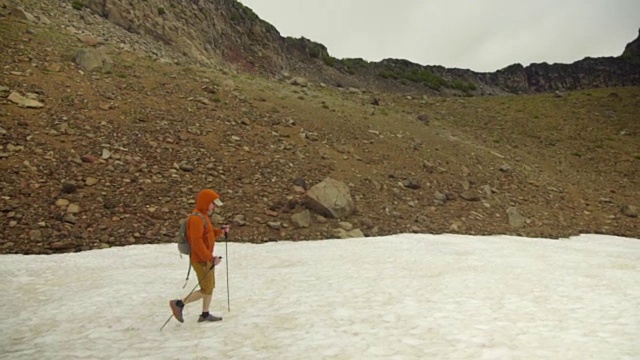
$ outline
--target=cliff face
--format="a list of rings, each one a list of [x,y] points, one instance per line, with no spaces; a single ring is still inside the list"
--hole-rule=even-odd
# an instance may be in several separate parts
[[[627,45],[621,57],[587,58],[571,64],[532,64],[525,67],[518,63],[492,73],[479,73],[463,69],[450,69],[440,66],[424,66],[403,60],[387,59],[373,64],[360,59],[336,59],[330,56],[325,46],[306,39],[285,38],[270,24],[262,20],[251,10],[235,0],[159,0],[137,1],[111,0],[87,0],[86,5],[89,9],[130,32],[150,37],[169,45],[201,64],[209,64],[220,62],[231,64],[241,70],[276,75],[286,71],[335,85],[363,87],[384,91],[413,91],[429,93],[475,95],[509,93],[528,93],[616,86],[631,86],[640,85],[640,37]]]
[[[637,38],[626,46],[622,56],[626,58],[631,58],[636,60],[640,59],[640,31],[639,29],[639,34]]]
[[[202,64],[209,64],[221,61],[231,63],[242,70],[268,72],[285,67],[284,40],[273,26],[258,18],[253,11],[234,0],[160,0],[138,1],[110,0],[86,0],[85,5],[89,9],[130,32],[150,37],[171,46]]]
[[[478,75],[479,80],[492,86],[496,86],[515,93],[542,92],[620,86],[632,86],[640,84],[640,67],[623,58],[606,57],[604,58],[588,58],[569,64],[532,64],[526,67],[519,65],[514,65],[490,74]]]

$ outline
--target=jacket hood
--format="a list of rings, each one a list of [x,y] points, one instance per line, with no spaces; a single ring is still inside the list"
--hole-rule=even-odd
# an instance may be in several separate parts
[[[210,189],[204,189],[198,193],[196,200],[196,209],[203,213],[207,212],[210,204],[214,201],[220,198],[220,195],[216,192]]]

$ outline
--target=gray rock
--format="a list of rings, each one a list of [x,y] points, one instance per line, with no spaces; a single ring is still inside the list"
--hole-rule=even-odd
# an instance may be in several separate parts
[[[233,219],[232,221],[234,225],[240,226],[244,226],[247,224],[246,219],[247,218],[243,215],[236,215]]]
[[[17,152],[22,151],[24,150],[24,146],[17,146],[10,143],[10,144],[7,145],[6,148],[9,152]]]
[[[417,180],[413,179],[408,179],[404,181],[403,182],[403,186],[409,189],[416,190],[421,188],[421,184]]]
[[[470,191],[466,191],[461,194],[460,195],[461,198],[467,201],[480,201],[481,199],[480,195],[476,192],[471,190]]]
[[[340,228],[345,229],[343,230],[349,231],[353,230],[353,225],[351,223],[347,222],[340,222],[339,224]]]
[[[415,222],[421,224],[425,224],[429,223],[429,219],[426,216],[422,215],[418,215],[415,220]]]
[[[293,78],[290,82],[291,85],[299,86],[303,87],[307,87],[309,84],[308,80],[304,78],[300,77],[295,77],[297,78]]]
[[[45,70],[51,72],[60,72],[63,68],[63,64],[59,62],[52,62],[54,63],[50,63],[45,66]]]
[[[115,208],[116,207],[116,203],[113,201],[109,199],[105,199],[103,202],[103,205],[104,209],[110,210]]]
[[[367,229],[370,229],[374,227],[375,225],[373,221],[371,219],[367,218],[364,218],[359,221],[360,225],[361,225]]]
[[[507,209],[507,213],[509,221],[510,226],[514,228],[521,228],[525,226],[526,222],[526,218],[521,215],[515,207],[511,207]]]
[[[12,92],[7,99],[12,102],[16,104],[20,107],[27,108],[31,108],[36,109],[44,107],[44,104],[36,100],[32,99],[30,99],[21,95],[17,92]]]
[[[306,190],[308,190],[308,186],[304,178],[298,177],[300,178],[296,178],[293,183],[294,183],[295,186],[298,186]]]
[[[70,203],[70,201],[66,199],[61,198],[61,199],[56,200],[55,204],[56,206],[66,208]]]
[[[355,209],[355,205],[350,193],[349,187],[344,183],[331,178],[326,179],[310,188],[307,192],[304,202],[306,207],[324,216],[340,219],[351,215]]]
[[[507,164],[504,164],[498,169],[502,172],[510,172],[512,170],[511,166]]]
[[[430,123],[430,119],[429,115],[425,114],[422,114],[418,116],[418,120],[422,122],[426,125],[428,125]]]
[[[449,230],[456,232],[459,232],[460,230],[464,225],[464,223],[460,221],[455,221],[450,225]]]
[[[189,172],[193,172],[195,169],[195,167],[189,164],[183,164],[185,163],[181,164],[180,163],[179,167],[182,171]]]
[[[444,194],[440,192],[436,192],[434,196],[435,200],[441,203],[445,203],[448,199],[447,195]]]
[[[434,173],[436,169],[436,165],[426,160],[424,160],[422,165],[426,172],[429,173]]]
[[[66,241],[61,241],[52,243],[51,245],[51,249],[56,250],[67,250],[72,248],[75,247],[75,243],[73,241],[69,240],[64,240]]]
[[[364,238],[365,234],[359,229],[355,229],[348,231],[342,228],[338,228],[335,232],[337,237],[341,239],[356,238]]]
[[[86,154],[88,155],[84,155],[80,158],[83,163],[93,163],[97,161],[98,159],[94,155]]]
[[[201,97],[195,97],[197,98],[193,98],[192,101],[198,102],[198,103],[209,106],[213,105],[213,103],[209,100],[207,98]]]
[[[350,231],[349,230],[348,235],[352,238],[361,238],[365,237],[365,234],[360,230],[362,229],[354,229]]]
[[[628,204],[621,206],[621,211],[623,215],[628,216],[626,217],[637,218],[639,215],[638,208],[634,206]]]
[[[85,185],[88,186],[92,186],[96,185],[99,181],[97,178],[91,177],[87,177],[85,181]]]
[[[43,237],[42,231],[40,230],[32,230],[30,231],[29,232],[29,237],[31,241],[37,242],[42,241]]]
[[[84,33],[86,34],[80,34],[75,36],[81,41],[81,42],[88,46],[96,46],[102,43],[102,40],[90,34]]]
[[[276,230],[280,230],[282,227],[282,223],[280,222],[268,222],[267,225],[272,229]]]
[[[71,194],[77,191],[77,185],[76,185],[73,183],[67,182],[62,185],[62,192],[67,194]]]
[[[41,14],[37,16],[38,21],[42,24],[45,25],[50,25],[51,23],[51,22],[48,18]]]
[[[97,71],[102,72],[107,72],[111,70],[113,65],[113,60],[108,56],[106,47],[102,47],[97,49],[91,48],[80,49],[76,54],[74,61],[82,70],[89,72]]]
[[[76,224],[77,222],[77,218],[72,214],[67,214],[63,217],[63,221],[70,224]]]
[[[311,214],[309,210],[305,210],[301,212],[291,216],[291,222],[298,228],[308,228],[311,224]]]
[[[13,17],[17,18],[31,22],[36,23],[38,22],[36,18],[30,13],[20,8],[13,8],[10,14]]]
[[[328,223],[328,219],[321,215],[316,215],[315,217],[315,221],[321,224],[325,224]]]

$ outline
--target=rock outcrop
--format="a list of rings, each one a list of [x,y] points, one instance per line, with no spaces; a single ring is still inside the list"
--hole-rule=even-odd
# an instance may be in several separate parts
[[[634,61],[636,65],[640,64],[640,29],[639,32],[638,38],[628,44],[627,45],[622,55],[623,58]]]
[[[526,66],[515,64],[491,73],[480,73],[463,69],[451,69],[441,66],[424,66],[404,60],[388,59],[378,62],[368,62],[361,59],[337,59],[332,57],[325,46],[305,38],[282,37],[276,28],[259,18],[252,10],[235,0],[202,1],[198,0],[171,2],[160,0],[139,1],[87,0],[85,4],[87,8],[129,32],[148,37],[172,47],[189,58],[206,65],[232,64],[240,70],[276,75],[287,72],[331,84],[391,92],[395,91],[428,93],[444,95],[487,95],[509,93],[516,94],[573,90],[614,86],[632,86],[640,84],[640,66],[638,62],[638,38],[630,43],[621,57],[586,58],[571,64],[552,64],[542,63]]]
[[[286,67],[286,55],[284,51],[284,40],[274,26],[262,20],[250,9],[235,0],[205,1],[201,0],[165,1],[160,0],[142,1],[87,0],[85,4],[89,9],[129,32],[152,38],[171,46],[202,64],[209,65],[224,62],[235,64],[239,69],[247,71],[275,72]]]

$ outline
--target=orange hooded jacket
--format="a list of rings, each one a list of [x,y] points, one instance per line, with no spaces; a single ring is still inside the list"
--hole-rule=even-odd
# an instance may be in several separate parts
[[[196,200],[196,207],[193,211],[203,214],[206,221],[206,233],[204,224],[200,217],[195,215],[189,217],[187,225],[187,238],[191,247],[191,263],[204,262],[213,262],[213,255],[216,237],[222,235],[223,231],[219,228],[214,228],[207,213],[209,206],[212,202],[220,197],[218,193],[209,189],[205,189],[198,194]]]

